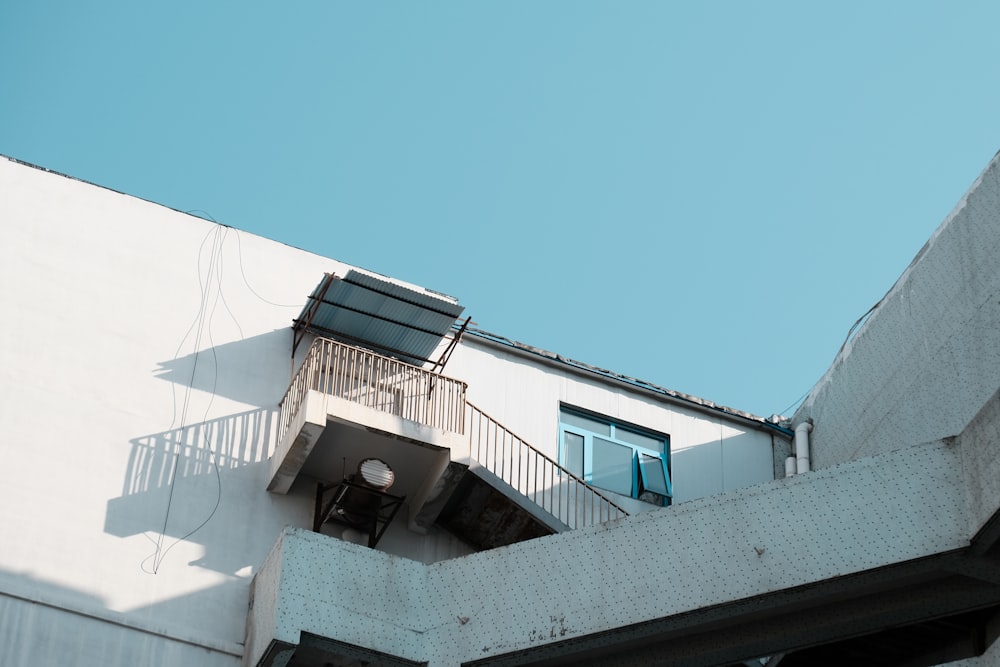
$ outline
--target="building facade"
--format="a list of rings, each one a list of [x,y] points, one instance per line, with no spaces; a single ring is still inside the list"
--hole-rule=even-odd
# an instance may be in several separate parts
[[[0,664],[395,665],[648,665],[813,664],[863,658],[859,664],[995,664],[1000,584],[998,563],[1000,330],[1000,170],[995,159],[789,421],[777,423],[476,330],[457,299],[12,160],[0,160],[1,298],[8,321],[0,341],[5,440],[1,445]]]

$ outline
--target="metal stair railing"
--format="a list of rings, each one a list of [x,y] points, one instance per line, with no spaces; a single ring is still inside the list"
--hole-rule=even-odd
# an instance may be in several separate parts
[[[471,456],[485,468],[571,529],[602,523],[627,516],[627,512],[599,491],[528,443],[471,403],[466,402],[467,412],[465,423],[470,439]]]

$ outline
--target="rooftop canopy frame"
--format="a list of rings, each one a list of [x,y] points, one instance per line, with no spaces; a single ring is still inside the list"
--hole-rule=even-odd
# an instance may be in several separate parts
[[[343,276],[327,273],[313,291],[298,318],[293,321],[293,356],[307,333],[355,344],[418,366],[433,363],[435,370],[441,370],[453,346],[449,346],[435,362],[430,360],[446,335],[454,330],[456,320],[464,309],[454,299],[351,269]]]

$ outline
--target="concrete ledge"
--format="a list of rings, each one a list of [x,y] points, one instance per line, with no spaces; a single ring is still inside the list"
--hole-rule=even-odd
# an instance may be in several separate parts
[[[970,538],[978,538],[977,549],[984,552],[994,548],[1000,541],[1000,519],[997,515],[997,509],[1000,505],[1000,391],[997,391],[988,401],[956,440],[956,446],[961,447],[964,472],[964,481],[968,510],[969,522],[968,527]]]
[[[842,583],[863,575],[867,592],[899,585],[900,578],[934,578],[942,566],[933,559],[950,558],[970,545],[961,450],[947,441],[906,448],[810,473],[626,518],[612,523],[538,539],[427,566],[300,530],[288,529],[281,540],[281,560],[270,560],[257,578],[277,582],[275,620],[251,618],[251,626],[277,640],[293,642],[301,630],[435,665],[452,666],[471,661],[501,664],[528,664],[545,647],[559,655],[596,638],[606,646],[650,639],[642,633],[663,632],[668,619],[688,619],[687,632],[701,632],[796,607],[800,613],[829,606],[832,596],[859,595]],[[976,582],[983,595],[1000,595],[1000,589]],[[695,614],[712,608],[711,621]]]
[[[309,390],[283,438],[278,444],[275,453],[270,462],[270,480],[266,490],[282,494],[287,494],[295,479],[326,426],[327,420],[325,400],[326,396],[314,390]]]
[[[254,598],[248,621],[245,665],[256,667],[269,651],[286,652],[299,643],[300,633],[305,632],[420,662],[423,642],[417,629],[423,609],[422,588],[425,565],[306,530],[287,527],[253,581]]]
[[[386,412],[372,408],[341,398],[309,390],[271,460],[268,490],[277,493],[286,494],[327,426],[328,420],[360,427],[417,444],[450,451],[451,460],[468,461],[470,446],[468,436],[420,424]],[[445,468],[444,461],[426,491],[428,492]]]
[[[468,458],[470,446],[468,436],[429,426],[335,396],[311,392],[322,398],[326,414],[330,420],[358,426],[412,442],[450,450],[452,460],[463,460]]]

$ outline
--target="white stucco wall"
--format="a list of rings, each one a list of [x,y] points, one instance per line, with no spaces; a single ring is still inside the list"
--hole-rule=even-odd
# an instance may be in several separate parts
[[[338,263],[241,233],[194,217],[0,158],[0,286],[0,310],[7,315],[0,336],[0,419],[5,429],[0,445],[0,531],[8,537],[0,551],[0,591],[24,593],[40,588],[53,608],[77,604],[99,617],[124,613],[131,622],[172,629],[195,642],[227,644],[239,653],[248,581],[284,524],[307,525],[310,507],[296,499],[275,498],[261,491],[273,435],[275,409],[287,383],[290,345],[289,322],[324,271],[342,269]],[[240,268],[240,249],[245,274],[268,299],[297,307],[266,305],[246,287]],[[86,634],[101,643],[101,631]]]
[[[547,363],[537,358],[466,335],[446,366],[446,374],[469,380],[468,399],[552,459],[558,460],[559,409],[563,403],[669,435],[675,502],[682,502],[767,481],[773,480],[772,434],[711,413],[681,406],[628,387]],[[639,502],[631,503],[616,495],[632,511],[646,511],[654,506]]]
[[[80,664],[134,664],[135,645],[147,654],[190,656],[183,647],[213,654],[215,662],[178,657],[162,664],[239,664],[250,580],[285,525],[310,526],[314,492],[307,484],[283,497],[265,492],[278,404],[290,381],[291,322],[326,271],[345,273],[347,265],[92,185],[0,158],[0,365],[0,462],[0,607],[0,665],[48,664],[22,656],[46,656],[54,630],[74,639]],[[423,558],[453,551],[429,538],[418,539],[401,524],[386,536],[385,545]],[[134,647],[124,626],[143,628]],[[103,654],[102,661],[82,657]]]
[[[812,435],[813,467],[823,467],[883,451],[902,442],[916,444],[959,434],[1000,385],[1000,167],[1000,157],[995,157],[923,248],[795,414],[796,423],[811,417],[815,423]]]

